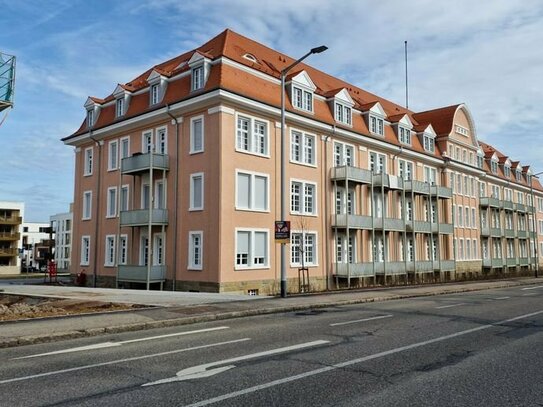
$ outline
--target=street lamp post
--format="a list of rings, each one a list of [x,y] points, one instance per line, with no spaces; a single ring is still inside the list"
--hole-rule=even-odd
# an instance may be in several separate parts
[[[328,48],[323,45],[312,49],[303,56],[285,68],[281,72],[281,151],[280,190],[281,202],[280,213],[282,222],[284,221],[286,216],[285,209],[285,200],[286,196],[285,189],[285,167],[286,163],[285,150],[285,78],[289,71],[310,55],[325,52]],[[281,253],[280,257],[281,269],[281,284],[280,288],[281,292],[281,297],[284,298],[287,296],[286,260],[286,243],[281,243]]]

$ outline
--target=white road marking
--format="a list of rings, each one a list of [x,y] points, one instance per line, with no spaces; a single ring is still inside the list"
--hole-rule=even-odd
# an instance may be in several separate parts
[[[37,374],[19,377],[8,379],[0,380],[0,384],[3,384],[27,380],[36,378],[56,375],[98,367],[111,365],[133,361],[146,359],[168,355],[209,348],[252,340],[249,337],[240,339],[198,346],[182,349],[135,357],[128,358],[82,366],[71,368],[53,371]]]
[[[508,296],[504,296],[502,297],[497,297],[493,299],[495,300],[503,300],[511,298]]]
[[[360,322],[364,322],[374,320],[393,317],[392,313],[388,315],[385,315],[381,316],[371,317],[363,319],[350,321],[335,323],[329,325],[331,326],[338,326],[356,323]]]
[[[235,367],[232,363],[240,361],[279,354],[329,343],[330,341],[322,340],[315,341],[299,344],[256,353],[228,359],[220,361],[204,364],[184,369],[176,373],[176,376],[156,381],[143,384],[142,386],[149,386],[187,380],[208,377],[225,371]],[[228,365],[223,367],[213,368],[220,365]]]
[[[536,289],[543,288],[543,286],[537,286],[533,287],[530,287],[522,288],[522,290],[532,290]]]
[[[436,307],[434,308],[438,309],[442,309],[455,307],[459,306],[466,305],[466,303],[457,303],[459,304],[454,304],[442,306]]]
[[[536,295],[538,294],[534,292],[532,293],[526,293],[522,295],[524,296],[531,296]]]
[[[519,316],[491,324],[481,326],[432,339],[397,348],[363,357],[328,366],[296,375],[280,379],[252,387],[204,400],[185,406],[186,407],[202,407],[226,400],[283,384],[291,382],[349,366],[363,362],[383,357],[408,350],[454,338],[519,320],[542,314],[543,310]]]
[[[186,335],[226,329],[230,327],[223,326],[219,327],[209,328],[198,330],[181,332],[179,333],[168,334],[156,336],[116,342],[105,342],[96,344],[50,352],[14,358],[12,360],[32,358],[53,355],[76,352],[83,351],[100,349],[120,346],[124,344],[153,340]]]

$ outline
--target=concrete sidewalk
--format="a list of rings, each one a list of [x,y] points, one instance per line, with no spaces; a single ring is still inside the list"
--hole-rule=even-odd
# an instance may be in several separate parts
[[[86,315],[79,315],[8,322],[0,322],[0,347],[8,347],[104,334],[182,325],[201,322],[274,313],[287,312],[315,308],[445,294],[537,284],[543,284],[543,279],[527,278],[514,279],[413,286],[382,288],[302,295],[292,295],[284,299],[272,297],[253,297],[222,294],[212,294],[176,292],[159,308],[134,310]],[[69,287],[65,293],[77,294],[80,299],[85,295],[92,301],[102,300],[111,301],[106,289],[86,289]],[[168,295],[168,293],[150,292],[131,290],[111,290],[125,292],[124,302],[140,303],[140,298],[148,294],[154,303],[158,295]],[[61,290],[57,290],[53,296],[49,290],[53,287],[42,287],[44,295],[60,297]],[[37,296],[40,287],[31,286]],[[175,297],[176,305],[171,304],[171,297]],[[110,292],[112,296],[121,294]],[[180,306],[178,301],[184,301]]]

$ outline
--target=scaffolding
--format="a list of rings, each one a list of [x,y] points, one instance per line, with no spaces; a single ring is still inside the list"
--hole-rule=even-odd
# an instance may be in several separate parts
[[[15,79],[15,70],[16,60],[15,56],[8,55],[0,52],[0,112],[13,106],[14,91]]]

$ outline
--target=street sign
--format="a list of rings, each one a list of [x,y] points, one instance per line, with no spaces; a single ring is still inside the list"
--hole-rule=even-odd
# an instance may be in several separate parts
[[[290,243],[290,221],[276,221],[275,224],[275,237],[276,243]]]

